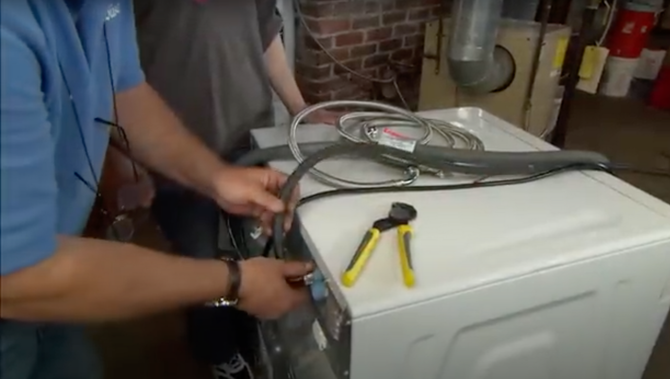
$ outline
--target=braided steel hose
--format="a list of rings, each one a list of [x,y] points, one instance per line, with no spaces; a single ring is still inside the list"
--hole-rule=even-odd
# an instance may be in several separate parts
[[[299,146],[297,138],[299,126],[304,119],[312,113],[322,109],[347,107],[367,109],[367,111],[361,111],[351,112],[342,116],[337,122],[336,127],[341,137],[347,141],[355,143],[381,144],[381,127],[386,128],[407,127],[420,129],[424,132],[421,137],[414,139],[402,136],[403,142],[413,144],[428,144],[436,134],[443,139],[447,148],[453,148],[473,150],[484,150],[484,144],[476,135],[464,129],[444,121],[424,118],[404,109],[390,105],[376,102],[340,100],[320,103],[306,108],[295,117],[290,127],[288,145],[294,158],[298,163],[302,163],[306,158]],[[402,179],[389,180],[381,182],[362,182],[337,177],[315,168],[310,171],[310,175],[322,183],[339,188],[367,188],[383,186],[406,186],[412,184],[418,177],[421,171],[440,174],[441,170],[427,166],[417,166],[406,159],[400,158],[393,154],[384,154],[379,160],[392,165],[405,168],[405,175]]]

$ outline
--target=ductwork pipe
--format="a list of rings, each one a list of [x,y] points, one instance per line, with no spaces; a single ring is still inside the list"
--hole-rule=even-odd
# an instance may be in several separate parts
[[[458,86],[467,91],[476,94],[482,94],[500,90],[510,83],[514,75],[514,60],[506,49],[496,46],[497,33],[500,23],[503,6],[503,0],[454,0],[450,25],[450,37],[447,55],[451,77]]]

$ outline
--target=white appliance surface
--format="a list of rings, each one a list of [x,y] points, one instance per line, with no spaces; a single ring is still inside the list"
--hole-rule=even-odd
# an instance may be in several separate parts
[[[670,304],[670,206],[610,175],[599,172],[571,172],[529,183],[510,186],[452,191],[377,194],[334,197],[308,204],[298,210],[306,238],[315,251],[315,258],[339,298],[343,298],[352,315],[351,379],[455,378],[460,379],[639,379]],[[341,287],[339,279],[367,228],[377,219],[386,215],[392,202],[407,202],[417,209],[412,247],[417,284],[412,290],[403,287],[395,230],[385,233],[357,284],[351,288]],[[423,112],[423,116],[451,121],[477,134],[489,151],[551,150],[556,148],[477,108],[462,108]],[[324,171],[351,179],[376,180],[398,177],[398,171],[367,161],[345,158],[319,164]],[[300,142],[331,140],[338,138],[335,128],[323,125],[303,125],[299,130]],[[284,144],[288,135],[286,127],[254,130],[254,137],[260,148]],[[330,189],[310,178],[300,182],[303,195]],[[439,179],[422,175],[418,185],[468,181],[473,178]],[[295,161],[280,161],[271,166],[288,173],[296,167]]]

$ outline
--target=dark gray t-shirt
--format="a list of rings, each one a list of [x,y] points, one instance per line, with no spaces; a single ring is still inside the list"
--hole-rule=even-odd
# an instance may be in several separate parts
[[[212,149],[224,156],[248,144],[248,130],[272,125],[272,93],[263,56],[266,49],[281,29],[281,20],[276,10],[276,0],[135,0],[138,36],[142,64],[148,82],[152,85],[192,131],[197,135]]]

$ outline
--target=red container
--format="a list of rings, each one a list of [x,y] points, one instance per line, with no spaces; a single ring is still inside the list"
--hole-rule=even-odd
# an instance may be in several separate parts
[[[611,50],[609,55],[622,58],[638,58],[641,54],[642,50],[646,47],[651,31],[656,21],[656,17],[658,10],[654,7],[629,3],[620,11],[614,24],[609,34],[606,47]]]
[[[655,108],[659,109],[670,110],[670,65],[662,68],[655,82],[654,87],[650,96],[649,101],[649,105]]]

